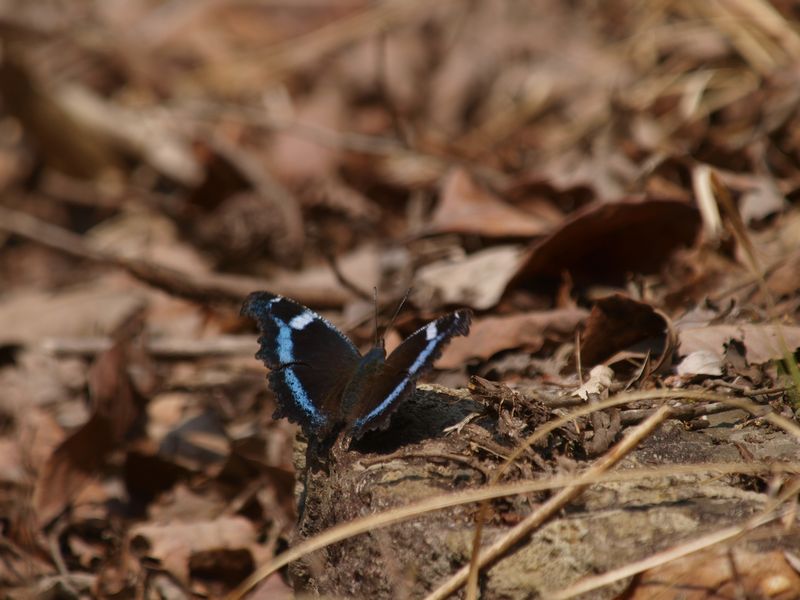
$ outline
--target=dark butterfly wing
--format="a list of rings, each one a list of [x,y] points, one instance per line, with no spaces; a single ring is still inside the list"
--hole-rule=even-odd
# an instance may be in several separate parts
[[[251,317],[257,322],[261,335],[259,339],[260,349],[256,356],[270,368],[269,383],[277,399],[276,419],[283,416],[300,425],[308,436],[329,430],[335,415],[332,399],[338,397],[360,359],[360,354],[350,340],[332,324],[310,309],[290,299],[265,292],[256,292],[249,295],[242,308],[242,314]]]
[[[439,318],[416,331],[399,345],[387,359],[383,372],[376,380],[368,395],[359,403],[357,416],[351,420],[350,435],[356,440],[367,431],[374,429],[383,429],[387,427],[392,413],[414,390],[417,379],[430,370],[444,348],[454,336],[468,335],[471,318],[471,310],[459,310]]]

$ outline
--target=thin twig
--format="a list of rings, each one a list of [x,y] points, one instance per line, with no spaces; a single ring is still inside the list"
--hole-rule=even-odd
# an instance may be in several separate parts
[[[673,413],[670,418],[682,420],[690,420],[705,416],[733,410],[730,406],[723,403],[705,403],[703,404],[682,406],[673,408]],[[649,417],[656,412],[657,408],[647,408],[645,409],[635,409],[625,410],[620,412],[620,420],[623,425],[628,426],[642,421]]]
[[[342,272],[334,255],[328,250],[328,249],[322,248],[322,254],[339,284],[359,298],[363,300],[372,300],[372,295],[363,290],[354,283]]]
[[[741,386],[724,381],[715,381],[714,385],[727,388],[735,391],[744,396],[753,397],[777,394],[786,392],[794,389],[794,386],[788,386],[784,385],[758,389],[745,386]]]

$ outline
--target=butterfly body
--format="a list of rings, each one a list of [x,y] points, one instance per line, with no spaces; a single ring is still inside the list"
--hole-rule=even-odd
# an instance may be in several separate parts
[[[369,430],[386,428],[393,413],[401,403],[413,393],[417,379],[430,369],[444,347],[454,335],[467,335],[470,322],[470,310],[460,310],[441,317],[416,331],[387,357],[382,340],[362,356],[348,338],[320,315],[293,300],[266,292],[256,292],[247,297],[241,312],[257,321],[260,332],[260,350],[256,355],[270,368],[269,383],[277,399],[276,417],[284,416],[300,425],[309,439],[324,443],[344,430],[347,438],[358,439]]]

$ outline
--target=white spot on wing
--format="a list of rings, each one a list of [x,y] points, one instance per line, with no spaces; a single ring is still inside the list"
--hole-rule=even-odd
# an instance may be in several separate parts
[[[426,340],[429,341],[435,338],[438,332],[435,320],[427,325],[425,330],[426,334]]]
[[[293,329],[299,331],[303,329],[308,325],[314,320],[314,315],[307,311],[296,316],[289,321],[289,326]]]

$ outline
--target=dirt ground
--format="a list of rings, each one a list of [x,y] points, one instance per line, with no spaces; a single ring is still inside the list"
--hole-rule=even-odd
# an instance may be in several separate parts
[[[0,14],[0,598],[616,598],[623,599],[800,598],[800,368],[800,6],[784,0],[549,2],[538,0],[87,0],[5,1]],[[383,339],[390,356],[385,364],[367,352]]]

